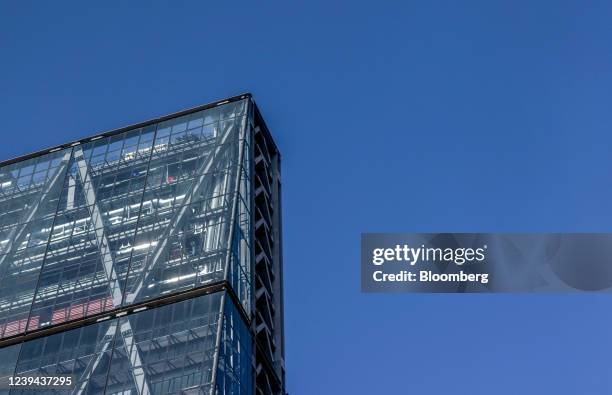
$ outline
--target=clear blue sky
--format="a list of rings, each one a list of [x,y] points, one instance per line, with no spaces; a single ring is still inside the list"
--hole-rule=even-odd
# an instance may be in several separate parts
[[[612,3],[605,1],[517,1],[369,3],[314,1],[295,6],[282,1],[251,4],[219,1],[146,3],[105,2],[92,8],[68,2],[3,2],[0,9],[0,117],[2,124],[0,158],[7,158],[246,91],[253,93],[283,153],[287,360],[288,388],[292,395],[331,394],[497,394],[612,394],[612,297],[608,295],[553,296],[531,295],[366,295],[359,292],[359,240],[361,231],[612,231]]]

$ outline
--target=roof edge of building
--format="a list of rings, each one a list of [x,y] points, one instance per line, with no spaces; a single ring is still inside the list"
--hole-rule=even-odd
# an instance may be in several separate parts
[[[98,133],[84,138],[41,150],[2,161],[0,161],[0,167],[23,161],[71,147],[89,142],[104,137],[109,137],[131,130],[148,126],[171,119],[208,109],[221,105],[252,97],[251,92],[246,92],[241,94],[233,96],[205,104],[182,110],[169,114],[144,121],[126,126]]]

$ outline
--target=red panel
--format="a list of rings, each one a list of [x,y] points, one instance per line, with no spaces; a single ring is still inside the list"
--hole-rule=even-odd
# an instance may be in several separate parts
[[[67,308],[62,308],[64,309],[55,310],[52,315],[52,319],[51,323],[54,324],[60,323],[65,321],[66,320],[66,316]]]

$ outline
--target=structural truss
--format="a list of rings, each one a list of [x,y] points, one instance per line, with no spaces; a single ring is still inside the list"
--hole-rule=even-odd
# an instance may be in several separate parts
[[[77,384],[61,393],[88,394],[284,394],[284,368],[280,177],[279,153],[251,96],[247,94],[107,133],[0,164],[0,382],[14,375],[71,375]]]

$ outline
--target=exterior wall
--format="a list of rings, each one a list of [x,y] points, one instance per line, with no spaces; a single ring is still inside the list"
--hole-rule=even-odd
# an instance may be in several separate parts
[[[256,393],[261,394],[285,394],[284,334],[283,299],[281,200],[280,195],[281,184],[280,179],[280,154],[258,110],[255,106],[251,115],[251,124],[254,144],[253,157],[254,174],[253,179],[253,208],[255,271],[255,306],[252,322],[255,335]]]
[[[0,167],[0,378],[17,373],[53,374],[60,371],[74,376],[79,393],[174,393],[188,388],[188,393],[253,394],[256,344],[251,319],[257,312],[253,299],[255,239],[253,208],[254,136],[252,125],[255,105],[247,94],[211,106],[93,138],[21,160],[17,160]]]
[[[107,320],[99,323],[47,336],[12,346],[19,349],[18,353],[11,351],[12,355],[17,356],[15,374],[48,376],[66,374],[72,375],[76,382],[76,393],[143,393],[162,394],[173,393],[184,388],[196,387],[202,389],[209,389],[212,381],[212,368],[216,334],[220,319],[222,293],[215,293],[136,313],[129,316]],[[10,393],[21,393],[17,388]]]

